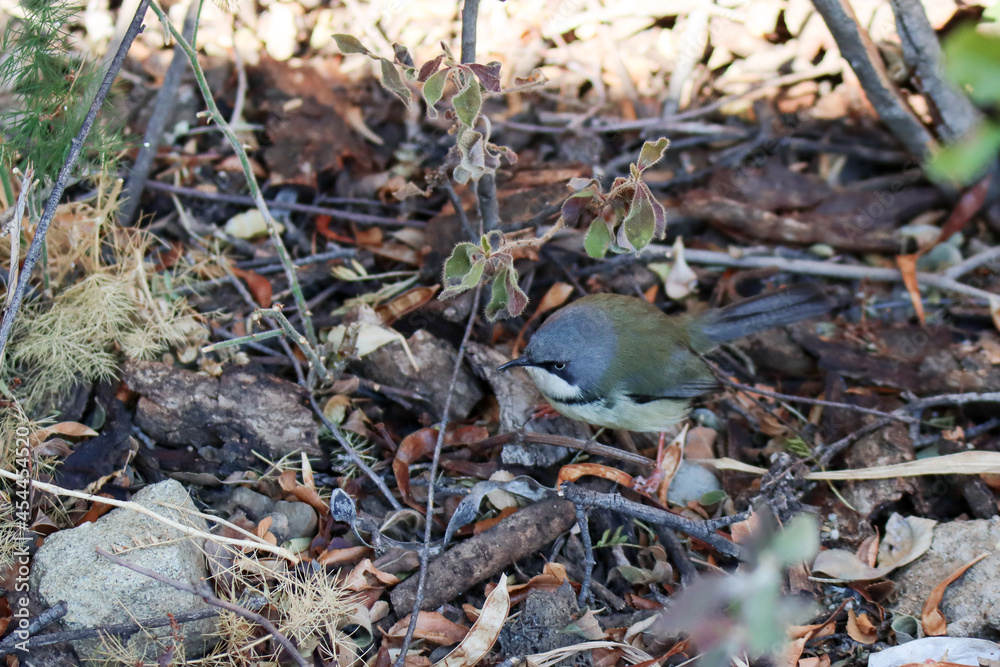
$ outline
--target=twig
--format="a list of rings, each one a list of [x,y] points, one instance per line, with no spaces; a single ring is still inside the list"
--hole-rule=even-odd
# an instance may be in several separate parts
[[[199,581],[196,585],[168,577],[150,569],[136,565],[125,559],[114,556],[102,548],[97,547],[95,552],[114,563],[172,587],[180,591],[186,592],[202,598],[207,604],[226,610],[261,626],[276,640],[301,667],[308,667],[310,663],[301,655],[296,646],[275,627],[268,619],[237,604],[218,598],[212,591],[210,586],[204,581]]]
[[[916,400],[894,411],[893,415],[947,405],[963,405],[969,403],[1000,403],[1000,392],[990,392],[986,393],[972,393],[946,394],[928,397]],[[866,425],[842,439],[820,449],[817,453],[817,460],[822,467],[828,465],[836,455],[862,437],[887,425],[891,420],[883,418]]]
[[[424,600],[424,587],[426,582],[432,532],[435,488],[433,482],[437,474],[452,400],[464,359],[466,346],[471,336],[479,305],[482,289],[480,285],[476,288],[468,320],[462,340],[459,346],[443,409],[443,415],[432,458],[429,474],[430,483],[427,489],[427,499],[423,540],[424,544],[420,552],[420,567],[410,622],[403,640],[400,653],[392,667],[402,667],[415,631],[420,610]]]
[[[480,0],[465,0],[462,10],[461,59],[462,64],[475,62],[476,56],[477,30],[477,23]]]
[[[71,142],[65,162],[60,170],[35,231],[34,237],[26,255],[17,287],[12,296],[7,302],[0,327],[0,359],[2,359],[17,314],[35,264],[41,254],[44,241],[49,227],[67,185],[72,172],[81,154],[84,144],[132,43],[142,30],[144,16],[152,0],[139,0],[139,4],[128,28],[111,62],[99,88],[78,132]]]
[[[461,201],[450,180],[446,179],[441,187],[442,187],[457,216],[468,239],[469,240],[475,242],[477,235],[470,222]]]
[[[577,505],[585,505],[591,507],[599,507],[628,515],[653,524],[665,526],[698,539],[708,544],[724,555],[746,561],[748,557],[745,548],[717,534],[714,528],[706,528],[704,523],[695,522],[666,511],[646,506],[629,500],[618,494],[602,494],[585,489],[572,483],[566,482],[560,488],[559,494]],[[740,520],[747,518],[748,513],[743,513]]]
[[[680,575],[681,586],[685,587],[690,586],[698,576],[697,570],[684,549],[675,531],[661,525],[656,532],[664,548],[676,567]]]
[[[243,540],[207,533],[159,514],[144,506],[132,501],[123,501],[103,496],[97,496],[79,491],[63,488],[55,485],[37,481],[31,481],[31,488],[56,495],[72,497],[95,503],[100,503],[130,510],[146,516],[188,535],[217,543],[270,552],[295,564],[299,563],[299,558],[287,549],[269,543],[262,539],[254,540]],[[22,478],[15,473],[0,469],[0,477],[16,481]],[[235,527],[229,522],[217,517],[210,518],[221,525]]]
[[[233,148],[239,160],[254,202],[265,220],[272,242],[285,270],[286,278],[299,310],[307,340],[314,349],[319,349],[318,341],[294,265],[278,231],[279,227],[266,204],[250,163],[249,158],[239,138],[218,108],[198,60],[197,54],[191,45],[170,21],[157,2],[145,1],[150,4],[165,27],[183,49],[189,60],[209,114],[214,122],[220,127]]]
[[[13,210],[7,210],[11,215],[10,221],[3,221],[0,237],[10,236],[9,269],[7,287],[7,292],[4,303],[9,305],[12,301],[14,292],[17,288],[20,265],[21,228],[30,192],[34,184],[34,168],[28,165],[21,180],[21,187]],[[0,351],[0,359],[2,359],[2,351]]]
[[[36,634],[43,629],[67,614],[68,608],[65,601],[61,601],[50,607],[28,622],[27,627],[22,630],[20,628],[6,637],[0,644],[0,656],[4,656],[19,649],[18,644],[23,648],[33,648],[37,646],[31,642],[31,636]],[[57,635],[66,633],[53,633]],[[53,636],[48,634],[46,638]]]
[[[176,98],[187,63],[187,58],[179,45],[175,45],[173,52],[172,59],[157,95],[153,111],[149,119],[140,149],[133,164],[121,198],[122,202],[118,215],[119,224],[126,227],[130,226],[139,206],[168,118],[176,106]],[[181,31],[190,40],[194,34],[201,6],[201,2],[191,2]]]
[[[813,0],[813,4],[824,20],[835,40],[842,56],[848,61],[862,86],[868,99],[876,110],[880,118],[889,128],[896,137],[913,155],[923,156],[936,146],[936,140],[902,98],[886,71],[883,61],[867,32],[860,25],[848,0]]]
[[[291,202],[284,202],[268,199],[264,202],[270,208],[322,215],[373,225],[427,227],[426,221],[405,220],[352,212],[321,206]],[[197,189],[173,185],[151,180],[146,187],[153,190],[158,190],[185,197],[249,206],[256,206],[256,201],[252,196],[205,192]],[[348,198],[342,198],[343,203],[352,203],[361,205],[384,206],[381,202]]]
[[[942,274],[948,278],[957,279],[985,265],[995,265],[989,267],[992,272],[1000,272],[1000,245],[985,251],[978,253],[947,269]]]
[[[909,423],[919,423],[920,420],[909,416],[886,412],[846,403],[802,397],[765,390],[734,382],[719,374],[716,378],[723,384],[748,393],[758,394],[767,397],[789,402],[795,402],[847,410],[881,417],[891,420]]]
[[[578,605],[582,608],[590,601],[591,595],[590,589],[593,571],[596,561],[594,557],[593,546],[590,534],[589,523],[586,510],[583,504],[575,504],[575,509],[577,521],[581,534],[580,536],[582,545],[584,550],[584,570],[580,592],[578,598]]]
[[[929,21],[924,7],[919,0],[891,0],[890,4],[895,18],[896,27],[905,60],[913,69],[921,91],[931,103],[936,112],[935,118],[940,120],[936,128],[939,136],[946,142],[953,142],[966,135],[982,121],[983,115],[959,88],[944,78],[943,55],[936,32]]]
[[[839,279],[902,282],[902,274],[896,269],[856,266],[809,260],[791,259],[773,256],[756,256],[734,257],[725,253],[693,249],[685,249],[685,258],[689,263],[744,268],[774,268],[795,274],[820,276]],[[990,303],[1000,299],[1000,295],[960,283],[946,275],[917,272],[916,276],[919,284],[966,295]],[[673,248],[660,245],[651,245],[639,253],[640,258],[647,259],[664,257],[673,258]]]
[[[310,391],[310,403],[312,408],[324,425],[333,435],[345,452],[352,464],[356,466],[369,477],[369,478],[383,494],[394,510],[400,510],[404,508],[396,499],[385,483],[364,461],[343,435],[338,427],[327,419]]]
[[[61,602],[41,614],[29,623],[28,632],[31,636],[25,644],[28,649],[34,649],[70,641],[75,641],[105,636],[130,636],[145,629],[168,626],[174,623],[186,623],[216,616],[221,612],[215,608],[205,608],[177,614],[167,614],[134,622],[37,635],[38,631],[66,613],[65,602]],[[17,650],[13,645],[20,643],[15,635],[10,635],[0,643],[0,657]],[[263,597],[253,597],[242,604],[253,611],[261,608],[269,601]],[[50,620],[52,614],[58,614]]]
[[[551,446],[566,447],[597,456],[602,456],[638,465],[650,469],[655,468],[655,461],[644,456],[614,447],[601,444],[591,440],[586,441],[559,435],[524,431],[515,431],[496,435],[483,440],[472,446],[478,451],[484,450],[508,444],[541,444]]]

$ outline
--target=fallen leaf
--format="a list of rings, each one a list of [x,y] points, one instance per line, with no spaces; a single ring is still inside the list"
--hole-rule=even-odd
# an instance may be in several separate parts
[[[830,549],[819,553],[811,566],[813,571],[825,574],[840,581],[871,580],[881,578],[896,569],[917,559],[929,549],[933,536],[933,529],[937,522],[932,520],[918,517],[903,517],[894,513],[887,522],[886,535],[879,549],[879,565],[873,568],[861,561],[855,553],[839,549]]]
[[[272,304],[272,285],[267,279],[253,271],[245,270],[232,266],[231,269],[234,275],[247,283],[248,289],[255,302],[262,308],[270,308]]]
[[[438,612],[422,611],[418,614],[416,626],[413,637],[417,639],[424,639],[439,645],[450,645],[461,641],[469,632],[468,628],[451,621]],[[401,619],[387,631],[386,636],[399,639],[403,638],[407,631],[412,615],[410,614]]]
[[[925,315],[920,294],[919,285],[916,275],[916,264],[920,254],[911,254],[909,255],[900,255],[896,256],[896,262],[901,274],[903,282],[909,294],[920,324],[925,325]]]
[[[860,643],[865,644],[871,644],[876,641],[878,636],[877,629],[868,618],[867,614],[856,615],[853,609],[849,609],[846,627],[846,631],[851,638]]]
[[[945,591],[948,586],[960,577],[971,567],[986,557],[989,553],[983,553],[968,563],[960,567],[936,586],[929,595],[922,609],[921,621],[925,634],[929,636],[943,636],[947,634],[947,622],[939,607]]]
[[[631,488],[634,479],[629,475],[617,469],[598,464],[586,463],[565,465],[560,469],[556,485],[557,488],[565,482],[573,482],[584,476],[596,476]]]
[[[499,582],[487,598],[476,622],[460,644],[441,660],[435,663],[435,667],[473,667],[483,659],[493,646],[509,614],[510,602],[506,581],[506,575],[501,575]]]

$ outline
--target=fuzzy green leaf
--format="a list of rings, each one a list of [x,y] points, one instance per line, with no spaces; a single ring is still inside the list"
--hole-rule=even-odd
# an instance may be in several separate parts
[[[432,118],[437,117],[437,112],[434,105],[441,99],[450,69],[446,68],[435,73],[428,78],[423,85],[422,94],[427,106],[428,115]]]
[[[475,76],[468,73],[468,70],[465,77],[466,79],[465,85],[459,93],[455,95],[452,101],[457,116],[460,122],[465,126],[470,128],[474,127],[476,119],[480,113],[482,105],[482,100],[479,81]]]
[[[649,141],[645,142],[640,152],[639,158],[637,162],[637,166],[640,172],[655,164],[661,160],[670,143],[668,139],[662,137],[654,142]]]
[[[815,518],[806,514],[800,514],[791,519],[786,525],[783,531],[776,535],[768,550],[775,554],[782,565],[788,565],[809,561],[819,550],[819,529]]]
[[[1000,76],[996,76],[1000,68],[1000,38],[981,33],[971,26],[966,26],[955,30],[944,43],[944,51],[947,77],[965,87],[972,101],[983,103],[994,103],[1000,100]]]
[[[339,50],[344,54],[356,54],[371,55],[371,52],[365,47],[361,43],[358,39],[351,35],[345,34],[334,34],[333,37],[337,44]]]
[[[457,243],[450,257],[445,261],[443,271],[443,282],[446,287],[461,281],[472,269],[474,262],[473,254],[482,254],[481,249],[475,244],[467,242]]]
[[[448,286],[441,292],[440,299],[447,299],[458,295],[466,291],[475,287],[482,280],[486,264],[485,260],[474,262],[470,271],[464,275],[458,284]]]
[[[984,124],[968,136],[936,153],[928,163],[927,168],[929,176],[937,182],[952,180],[965,184],[969,184],[976,180],[995,159],[1000,148],[1000,127],[990,124]]]
[[[397,43],[393,43],[394,57],[395,61],[399,64],[409,68],[414,68],[414,63],[411,55],[408,49],[404,46]]]
[[[640,183],[641,187],[637,187],[629,211],[621,225],[618,236],[618,244],[628,250],[638,251],[648,245],[654,236],[656,228],[656,218],[652,204],[652,196],[645,184]]]
[[[594,258],[603,258],[606,254],[611,243],[612,238],[606,222],[600,216],[591,223],[583,244],[588,255]]]
[[[380,58],[382,76],[381,85],[389,91],[396,95],[406,106],[409,110],[412,102],[410,91],[403,81],[396,67],[392,62],[385,58]]]
[[[499,315],[507,309],[509,300],[508,283],[507,277],[508,269],[502,269],[495,277],[492,286],[491,299],[486,308],[485,313],[487,319],[491,322],[495,321]]]

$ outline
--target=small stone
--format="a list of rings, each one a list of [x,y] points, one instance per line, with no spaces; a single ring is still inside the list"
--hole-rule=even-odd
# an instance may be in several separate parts
[[[318,522],[315,510],[307,503],[299,502],[278,501],[274,506],[274,513],[282,515],[287,519],[287,540],[301,537],[312,537],[316,529]]]

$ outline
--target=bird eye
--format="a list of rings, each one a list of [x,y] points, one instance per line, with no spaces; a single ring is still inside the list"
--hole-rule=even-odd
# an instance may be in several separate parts
[[[563,370],[567,367],[565,362],[558,362],[553,364],[553,368],[556,370]]]

